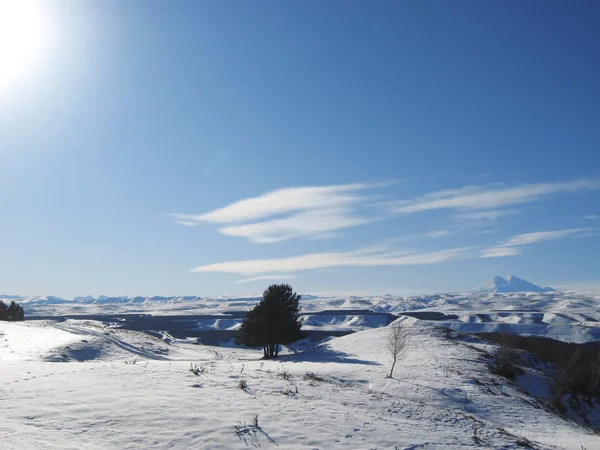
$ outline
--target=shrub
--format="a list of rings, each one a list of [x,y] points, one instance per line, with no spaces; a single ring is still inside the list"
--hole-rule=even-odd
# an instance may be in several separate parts
[[[241,379],[238,384],[238,388],[242,389],[243,390],[247,389],[247,380],[243,379]]]
[[[505,345],[501,345],[495,354],[495,358],[492,367],[492,372],[498,375],[514,381],[518,375],[522,375],[524,372],[520,366],[521,362],[521,357],[517,351]]]

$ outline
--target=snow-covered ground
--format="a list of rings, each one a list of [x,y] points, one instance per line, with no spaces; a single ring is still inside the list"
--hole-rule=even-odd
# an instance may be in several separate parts
[[[383,326],[387,323],[382,316],[367,316],[345,312],[353,310],[368,310],[376,312],[397,314],[411,312],[427,324],[434,322],[466,333],[489,332],[501,332],[543,336],[576,343],[600,340],[600,294],[587,294],[553,291],[538,293],[531,292],[507,293],[461,293],[412,296],[326,297],[303,297],[301,304],[307,329],[345,329],[358,330]],[[68,301],[52,297],[14,297],[24,307],[26,316],[39,315],[116,314],[131,313],[157,315],[191,315],[224,314],[248,310],[258,302],[259,298],[250,296],[241,298],[159,297],[105,297],[95,298],[87,297]],[[228,321],[226,317],[221,320],[198,321],[198,329],[236,329],[241,319]],[[331,316],[313,314],[324,311],[333,311]],[[436,315],[420,313],[437,313]]]
[[[407,357],[398,364],[392,380],[384,377],[391,363],[383,344],[389,330],[384,326],[331,340],[307,351],[289,354],[275,361],[260,361],[261,353],[253,350],[195,345],[182,341],[164,342],[145,334],[103,325],[92,321],[69,320],[60,323],[45,321],[14,323],[0,322],[0,445],[2,449],[55,449],[240,448],[381,449],[522,448],[523,444],[537,448],[600,449],[600,437],[584,427],[553,414],[521,388],[489,372],[491,346],[469,337],[448,338],[441,330],[412,318],[401,318],[411,329],[412,339]],[[539,384],[530,370],[517,382],[533,387]],[[203,372],[197,376],[189,371],[191,363]],[[238,388],[241,379],[247,381],[247,389]],[[251,423],[257,414],[258,426]]]

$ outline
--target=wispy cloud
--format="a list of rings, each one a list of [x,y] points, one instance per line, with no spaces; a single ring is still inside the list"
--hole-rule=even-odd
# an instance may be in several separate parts
[[[480,186],[468,186],[457,189],[439,191],[415,198],[409,201],[392,202],[387,204],[389,211],[406,214],[432,210],[446,209],[469,210],[481,210],[498,208],[509,205],[522,204],[538,200],[545,196],[565,192],[572,192],[586,190],[600,190],[600,179],[585,179],[566,182],[527,184],[511,187],[494,185]]]
[[[265,276],[260,276],[249,278],[241,279],[236,281],[236,283],[246,283],[258,281],[269,280],[286,280],[296,278],[294,275],[263,275]]]
[[[503,246],[514,246],[531,244],[543,241],[552,240],[572,235],[581,235],[594,230],[591,228],[574,228],[572,229],[557,230],[551,231],[546,231],[527,233],[518,235],[508,240]]]
[[[435,230],[437,231],[433,231],[425,233],[425,236],[429,238],[439,238],[448,236],[453,234],[451,231],[447,230]]]
[[[501,257],[517,255],[522,252],[517,248],[509,247],[492,247],[483,250],[480,256],[482,258],[486,258]]]
[[[483,250],[480,257],[484,258],[495,257],[500,257],[516,255],[522,253],[518,247],[546,241],[553,240],[569,236],[575,236],[584,237],[589,235],[596,230],[592,228],[574,228],[570,229],[557,230],[549,231],[545,231],[526,233],[514,236],[507,241],[498,245]]]
[[[338,208],[326,210],[315,210],[302,212],[289,217],[261,222],[223,227],[219,231],[223,234],[246,238],[253,242],[262,243],[272,243],[303,236],[318,236],[324,233],[331,237],[331,232],[340,229],[364,224],[373,220],[354,216],[349,208]]]
[[[593,214],[592,215],[588,215],[584,217],[583,216],[583,220],[589,221],[600,220],[600,216]]]
[[[219,228],[219,232],[227,235],[246,238],[252,242],[263,243],[272,243],[298,237],[336,236],[335,231],[346,228],[360,225],[376,220],[376,217],[364,217],[358,213],[359,206],[364,206],[367,196],[361,191],[383,185],[379,184],[346,184],[315,187],[284,188],[257,197],[240,200],[224,207],[202,214],[170,214],[177,223],[188,226],[193,224],[198,225],[206,222],[226,225]]]
[[[253,275],[273,273],[283,273],[348,266],[392,266],[433,264],[457,258],[463,255],[471,247],[464,247],[424,253],[386,252],[379,249],[366,249],[350,252],[315,253],[292,257],[273,259],[236,261],[211,264],[197,267],[191,272],[216,272],[231,273],[243,275]]]
[[[491,221],[496,220],[504,216],[518,214],[520,211],[513,209],[507,210],[486,210],[473,212],[459,213],[454,215],[454,218],[465,221],[476,221],[474,222]]]

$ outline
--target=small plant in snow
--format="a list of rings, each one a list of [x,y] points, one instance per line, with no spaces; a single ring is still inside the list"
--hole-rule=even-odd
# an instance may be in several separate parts
[[[247,389],[247,380],[243,379],[241,379],[238,384],[238,387],[243,390]]]
[[[533,445],[527,438],[524,437],[517,439],[516,444],[517,446],[527,448],[531,448],[531,449],[535,448]]]
[[[286,380],[289,380],[291,377],[291,373],[287,370],[285,370],[281,372],[281,376]]]
[[[203,366],[200,367],[191,363],[190,362],[191,367],[190,367],[189,371],[193,373],[194,375],[199,376],[205,373],[207,369]]]
[[[252,426],[255,428],[259,428],[258,415],[254,415],[252,421]]]
[[[326,380],[322,377],[312,372],[308,372],[304,375],[304,379],[309,380],[320,382],[322,382]]]
[[[480,430],[483,428],[483,425],[479,424],[474,424],[473,427],[473,434],[472,438],[476,444],[480,444],[482,441],[480,436],[479,435]]]
[[[299,387],[295,386],[295,390],[293,390],[289,388],[282,391],[282,394],[290,396],[294,396],[298,394],[299,393],[298,388]]]

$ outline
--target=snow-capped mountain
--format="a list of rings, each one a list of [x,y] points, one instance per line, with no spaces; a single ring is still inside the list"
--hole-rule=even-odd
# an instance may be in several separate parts
[[[548,287],[542,287],[515,276],[503,277],[495,276],[478,288],[476,292],[483,293],[499,293],[522,292],[549,292],[556,291],[552,288]]]

